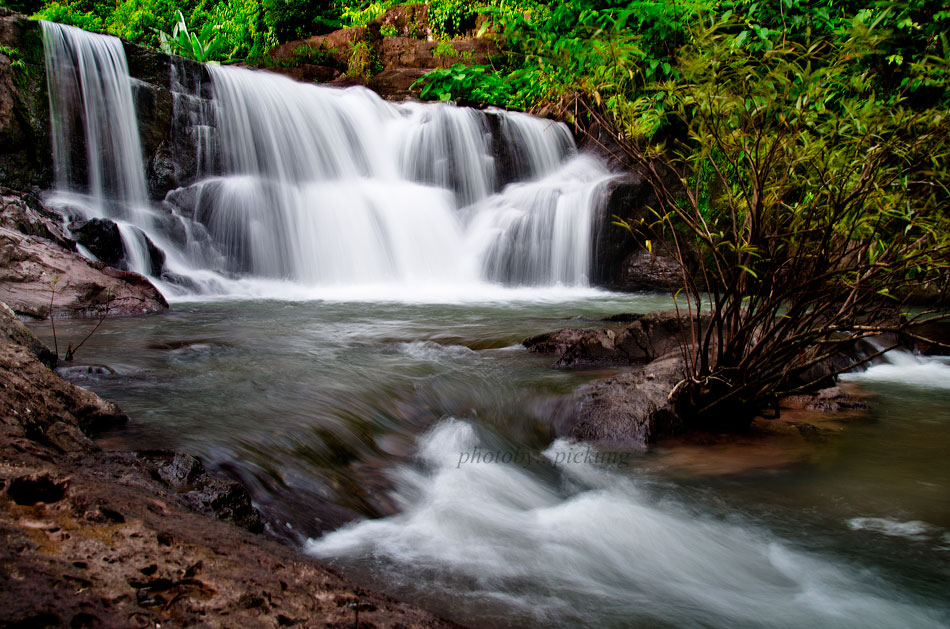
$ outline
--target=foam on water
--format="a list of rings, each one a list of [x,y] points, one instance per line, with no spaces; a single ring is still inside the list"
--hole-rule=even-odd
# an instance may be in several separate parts
[[[469,454],[484,446],[470,423],[449,418],[420,439],[417,464],[402,466],[395,474],[395,499],[403,512],[393,517],[355,523],[307,544],[309,554],[355,566],[366,561],[411,592],[442,587],[472,606],[496,607],[499,618],[524,617],[529,624],[584,625],[592,618],[628,624],[671,623],[678,626],[743,626],[941,627],[938,613],[922,609],[882,582],[856,576],[845,567],[798,550],[753,525],[730,523],[656,495],[620,474],[584,463],[583,456],[563,456],[577,446],[558,441],[545,454],[550,466],[474,462]]]
[[[918,356],[906,351],[894,349],[883,355],[884,362],[873,366],[862,372],[842,374],[841,379],[845,381],[866,382],[896,383],[915,386],[950,389],[950,365],[946,361],[945,357],[926,357]]]

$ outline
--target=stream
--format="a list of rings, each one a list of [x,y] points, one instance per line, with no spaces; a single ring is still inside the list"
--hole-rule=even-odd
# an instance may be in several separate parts
[[[869,415],[840,421],[841,431],[817,440],[808,456],[786,461],[728,468],[683,465],[675,445],[597,458],[586,446],[557,439],[549,423],[559,398],[577,386],[609,371],[554,371],[551,357],[531,354],[519,345],[525,336],[569,326],[602,326],[603,315],[669,308],[668,296],[620,295],[590,290],[496,290],[493,299],[397,301],[232,299],[179,302],[166,314],[107,321],[77,355],[82,365],[107,365],[109,370],[73,366],[66,375],[120,405],[133,419],[128,427],[103,439],[105,447],[168,448],[190,452],[242,479],[286,539],[364,583],[471,626],[938,627],[950,621],[946,585],[950,580],[950,365],[903,355],[849,379],[873,397]],[[57,325],[59,342],[81,338],[90,323],[65,321]],[[50,343],[49,326],[38,322],[33,329]]]

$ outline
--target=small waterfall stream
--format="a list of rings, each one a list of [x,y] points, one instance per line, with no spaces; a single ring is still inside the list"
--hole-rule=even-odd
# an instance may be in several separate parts
[[[202,134],[194,160],[202,170],[186,188],[170,191],[161,205],[148,202],[130,78],[121,43],[115,38],[90,34],[71,27],[44,23],[57,178],[50,204],[69,216],[110,219],[120,224],[128,267],[152,277],[166,294],[243,292],[242,280],[262,280],[309,287],[358,286],[397,287],[406,294],[464,287],[587,287],[592,258],[592,228],[611,174],[596,159],[578,154],[568,129],[562,124],[498,110],[483,112],[444,104],[388,103],[364,88],[337,89],[297,83],[279,75],[233,67],[209,66],[213,97],[193,124]],[[144,238],[128,238],[133,226],[166,254],[163,271],[156,274]],[[75,152],[85,145],[85,160]]]

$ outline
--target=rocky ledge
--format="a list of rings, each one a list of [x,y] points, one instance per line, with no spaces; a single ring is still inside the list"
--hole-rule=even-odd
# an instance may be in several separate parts
[[[49,353],[5,305],[0,304],[0,531],[0,606],[3,626],[38,627],[252,626],[256,627],[303,626],[441,627],[454,625],[385,596],[362,589],[326,567],[254,532],[265,528],[246,491],[237,482],[208,473],[194,457],[168,452],[105,452],[90,439],[94,432],[124,423],[128,419],[117,406],[60,379],[41,362]]]
[[[164,298],[146,278],[138,274],[113,268],[86,258],[76,252],[76,244],[63,228],[59,215],[45,208],[36,196],[0,187],[2,206],[0,210],[0,300],[5,302],[20,316],[33,318],[62,317],[73,318],[138,315],[166,310],[168,305]]]
[[[555,356],[554,368],[621,368],[622,372],[583,385],[561,401],[554,415],[554,427],[557,435],[588,442],[614,450],[639,451],[658,441],[684,435],[687,428],[675,411],[670,394],[687,373],[681,349],[691,334],[687,317],[674,311],[661,311],[647,314],[631,314],[609,317],[614,327],[584,329],[568,328],[527,338],[522,343],[529,351]],[[810,394],[798,395],[781,400],[781,408],[786,410],[824,412],[859,411],[867,408],[866,403],[834,385],[833,378],[828,378],[827,387]],[[772,420],[761,419],[753,430],[763,434],[776,434],[780,432]],[[803,422],[794,418],[795,430]]]

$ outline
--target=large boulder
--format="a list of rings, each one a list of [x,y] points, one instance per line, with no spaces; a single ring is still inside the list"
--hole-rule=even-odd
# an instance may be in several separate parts
[[[679,353],[673,353],[630,371],[582,386],[573,393],[557,414],[554,430],[561,436],[594,443],[604,447],[627,450],[642,450],[658,439],[676,434],[682,429],[682,424],[669,399],[670,392],[683,377],[685,372],[683,358]]]
[[[111,220],[94,218],[86,221],[73,221],[69,226],[71,234],[77,243],[85,247],[97,258],[106,265],[118,268],[125,257],[125,253],[120,232],[117,224]]]
[[[69,226],[71,234],[75,239],[77,243],[85,247],[100,261],[108,266],[121,270],[130,271],[131,269],[128,252],[117,224],[109,219],[94,219],[72,222]],[[148,274],[154,277],[160,277],[164,271],[165,256],[164,252],[154,244],[144,232],[137,228],[132,228],[136,238],[140,239],[144,246],[148,264]]]

